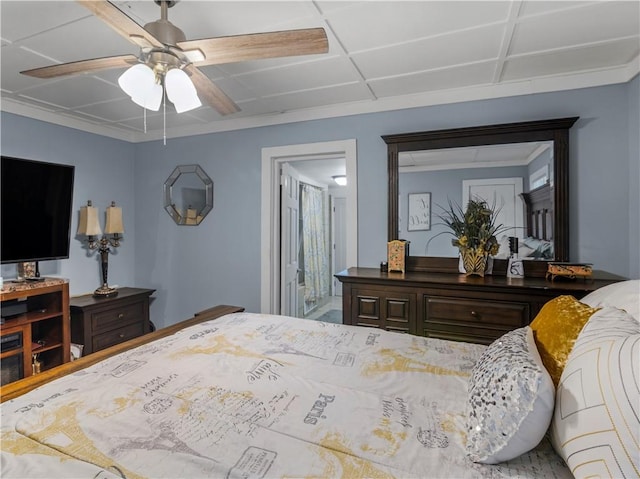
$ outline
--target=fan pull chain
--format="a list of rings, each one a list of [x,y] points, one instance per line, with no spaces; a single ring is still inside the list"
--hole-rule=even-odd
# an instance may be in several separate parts
[[[163,145],[166,146],[166,89],[163,88]]]
[[[143,114],[144,132],[146,135],[147,131],[147,115],[146,113],[147,109],[145,108],[143,108]]]

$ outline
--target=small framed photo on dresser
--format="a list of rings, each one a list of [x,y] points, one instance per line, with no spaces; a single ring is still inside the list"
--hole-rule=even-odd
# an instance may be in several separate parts
[[[424,193],[413,193],[408,195],[408,214],[407,231],[425,231],[431,229],[431,192],[426,192]]]

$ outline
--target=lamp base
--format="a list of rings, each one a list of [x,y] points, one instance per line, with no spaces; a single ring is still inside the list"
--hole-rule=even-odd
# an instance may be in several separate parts
[[[95,290],[93,294],[94,297],[101,298],[107,298],[114,297],[118,295],[118,290],[115,288],[110,287],[107,285],[103,285]]]

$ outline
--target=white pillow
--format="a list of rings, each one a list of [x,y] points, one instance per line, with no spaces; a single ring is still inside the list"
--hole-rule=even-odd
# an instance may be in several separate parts
[[[512,459],[536,447],[546,433],[553,413],[555,389],[551,377],[544,367],[536,347],[531,328],[527,326],[507,333],[490,345],[484,352],[473,368],[468,390],[467,419],[467,454],[472,461],[488,464],[495,464]]]
[[[640,395],[639,391],[640,377],[639,367],[640,323],[624,311],[606,306],[591,317],[576,340],[561,377],[556,396],[556,405],[551,430],[551,437],[554,448],[565,461],[576,478],[614,477],[639,478],[640,461],[638,445],[640,441]]]
[[[640,321],[640,279],[635,279],[611,284],[598,289],[590,293],[581,299],[582,302],[592,307],[603,307],[608,306],[624,310],[638,321]]]

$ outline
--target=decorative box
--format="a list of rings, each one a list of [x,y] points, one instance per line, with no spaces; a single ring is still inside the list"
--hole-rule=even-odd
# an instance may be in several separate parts
[[[391,272],[395,271],[405,273],[405,258],[407,254],[408,242],[404,240],[393,240],[388,242],[388,271]]]
[[[582,278],[590,278],[593,272],[591,263],[581,263],[559,262],[548,262],[548,269],[545,277],[553,281],[556,277],[560,277],[569,279]]]

